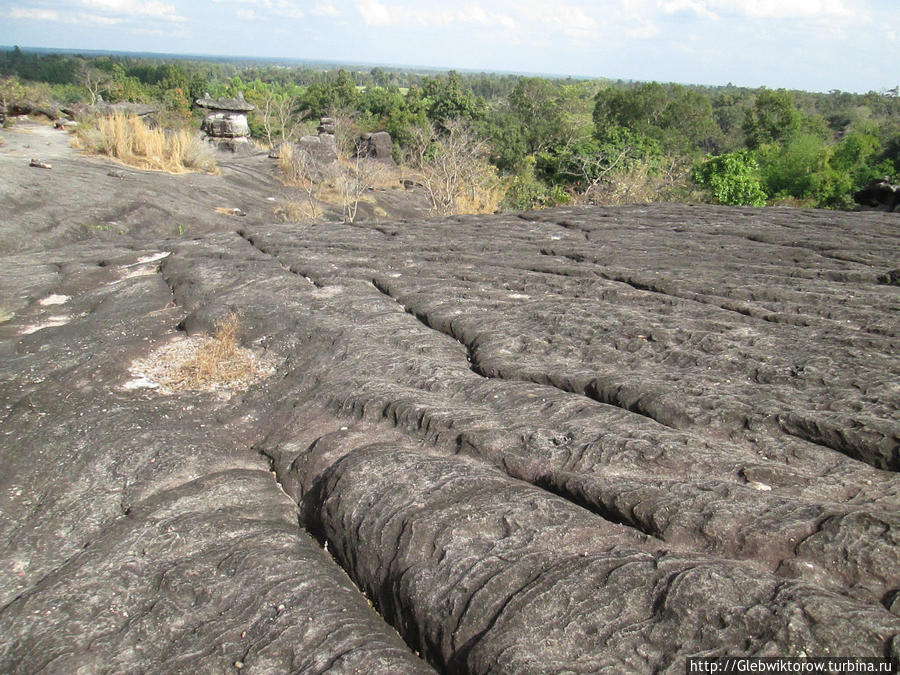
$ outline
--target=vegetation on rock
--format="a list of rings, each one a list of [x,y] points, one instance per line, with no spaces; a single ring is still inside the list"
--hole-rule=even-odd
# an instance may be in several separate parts
[[[216,164],[209,147],[202,142],[197,135],[185,129],[173,130],[151,128],[136,116],[117,113],[110,116],[99,116],[83,123],[78,127],[74,141],[75,145],[88,151],[108,156],[133,166],[176,173],[191,171],[216,172]]]
[[[429,188],[435,212],[534,208],[566,203],[610,203],[688,200],[746,204],[783,203],[830,208],[850,208],[852,192],[877,177],[900,174],[900,100],[895,90],[858,95],[834,90],[828,93],[598,80],[554,79],[508,75],[423,72],[378,68],[355,70],[231,63],[209,60],[190,61],[27,53],[18,49],[0,53],[0,97],[13,115],[20,109],[46,110],[99,100],[153,102],[161,106],[160,125],[176,129],[196,127],[200,120],[191,102],[205,94],[234,97],[240,91],[256,108],[249,117],[250,131],[259,142],[274,146],[312,132],[311,121],[326,116],[350,119],[357,132],[385,130],[392,134],[394,160],[413,162],[408,168],[427,176],[425,160],[437,174],[462,127],[469,147],[466,171],[470,185],[452,197]]]

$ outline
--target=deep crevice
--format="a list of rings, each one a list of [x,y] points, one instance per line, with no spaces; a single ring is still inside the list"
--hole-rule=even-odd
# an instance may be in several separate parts
[[[405,306],[393,294],[388,285],[377,279],[373,279],[372,284],[380,292],[394,301],[426,327],[455,340],[466,349],[467,361],[472,372],[485,379],[497,379],[509,382],[525,382],[542,386],[547,386],[567,394],[585,397],[597,403],[608,405],[639,415],[671,429],[682,429],[692,425],[686,415],[674,410],[664,419],[648,410],[644,401],[654,392],[646,392],[635,397],[631,403],[626,402],[622,395],[623,386],[599,387],[595,378],[584,388],[567,387],[554,381],[552,377],[543,373],[537,376],[521,376],[505,374],[501,369],[486,369],[481,363],[475,344],[453,330],[452,326],[446,331],[436,327],[427,313]]]
[[[299,501],[292,495],[288,495],[297,507],[297,525],[299,530],[314,539],[333,562],[366,600],[374,613],[397,634],[413,655],[439,672],[447,672],[444,665],[423,657],[417,645],[413,643],[410,636],[400,630],[401,624],[415,625],[410,621],[391,621],[383,612],[378,598],[364,588],[338,556],[333,542],[329,542],[321,515],[322,506],[324,502],[324,487],[330,474],[331,468],[322,473],[312,486]],[[282,492],[285,479],[276,464],[275,458],[263,449],[255,446],[251,449],[259,453],[269,463],[270,471]],[[320,439],[315,439],[309,447],[309,451]],[[332,662],[338,661],[337,656]]]

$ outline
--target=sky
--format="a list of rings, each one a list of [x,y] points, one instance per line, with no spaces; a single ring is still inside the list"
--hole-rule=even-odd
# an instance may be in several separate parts
[[[34,47],[283,58],[352,63],[426,66],[444,69],[499,71],[698,84],[857,92],[882,91],[900,85],[900,0],[470,0],[127,0],[0,0],[0,44]]]

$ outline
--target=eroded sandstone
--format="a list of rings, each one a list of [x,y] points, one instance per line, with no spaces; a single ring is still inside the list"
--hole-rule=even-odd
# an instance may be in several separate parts
[[[900,215],[662,205],[652,207],[568,208],[526,214],[350,225],[274,226],[249,218],[189,237],[124,236],[7,254],[0,269],[0,363],[0,669],[4,672],[466,672],[470,673],[683,672],[686,657],[697,655],[897,656],[900,648],[897,316],[896,273]],[[133,386],[130,366],[185,336],[208,335],[231,312],[241,317],[243,343],[273,368],[247,389],[161,391]]]

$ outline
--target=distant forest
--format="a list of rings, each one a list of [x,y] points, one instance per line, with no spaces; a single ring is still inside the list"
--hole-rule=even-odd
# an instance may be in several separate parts
[[[453,145],[446,140],[455,134],[479,151],[466,156],[490,169],[477,174],[502,189],[504,209],[525,209],[569,203],[611,204],[662,201],[684,201],[747,205],[784,205],[830,208],[852,208],[852,192],[876,178],[900,175],[900,97],[897,89],[860,95],[835,90],[828,93],[607,80],[555,79],[499,74],[413,72],[379,67],[364,69],[139,58],[125,55],[84,56],[14,50],[0,52],[0,102],[9,106],[23,100],[45,107],[124,101],[153,103],[161,107],[160,123],[173,128],[199,126],[199,114],[191,104],[205,94],[231,97],[240,92],[257,108],[250,116],[251,133],[261,144],[275,145],[312,132],[323,115],[348,120],[356,133],[387,130],[394,140],[395,160],[403,163]]]

